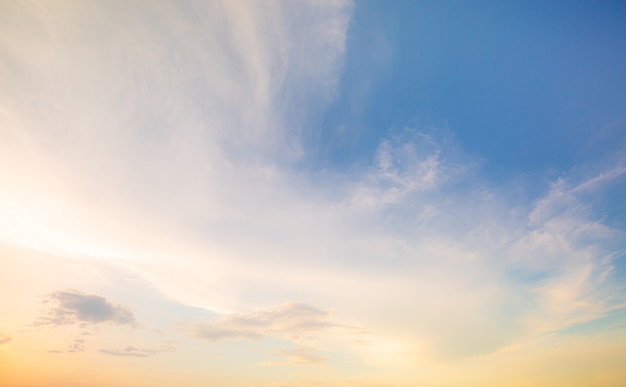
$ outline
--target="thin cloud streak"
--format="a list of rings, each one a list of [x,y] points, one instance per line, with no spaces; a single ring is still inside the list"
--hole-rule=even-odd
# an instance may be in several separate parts
[[[226,339],[247,339],[256,341],[264,338],[271,337],[297,342],[310,340],[316,336],[333,331],[344,330],[349,331],[353,328],[340,325],[332,322],[328,313],[303,303],[288,302],[273,308],[259,310],[244,314],[228,314],[220,316],[210,321],[203,321],[191,323],[178,323],[179,329],[189,332],[193,337],[214,342]]]
[[[110,349],[102,348],[97,352],[107,355],[117,357],[148,357],[152,356],[161,352],[170,352],[174,350],[174,347],[172,343],[164,343],[157,347],[147,348],[143,348],[132,346],[130,345],[120,349]]]

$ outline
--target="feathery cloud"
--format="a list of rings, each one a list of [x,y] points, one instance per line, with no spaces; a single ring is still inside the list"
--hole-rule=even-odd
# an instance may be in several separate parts
[[[340,325],[332,322],[328,313],[306,304],[294,302],[287,302],[274,308],[264,309],[244,314],[224,314],[212,320],[189,323],[180,323],[178,327],[187,331],[194,337],[214,342],[225,339],[241,339],[258,340],[268,337],[280,338],[296,342],[309,339],[314,336],[333,329],[343,329],[350,330],[350,327]]]

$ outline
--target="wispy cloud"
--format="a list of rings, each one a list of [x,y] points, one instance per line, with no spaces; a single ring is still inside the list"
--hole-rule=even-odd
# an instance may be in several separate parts
[[[81,338],[77,338],[71,343],[70,347],[67,352],[84,352],[85,348],[85,344],[86,340]]]
[[[45,306],[51,304],[46,314],[40,317],[35,325],[44,325],[57,326],[77,324],[85,326],[94,324],[107,323],[121,325],[135,326],[136,322],[134,314],[125,306],[112,304],[105,298],[100,296],[87,294],[74,290],[56,291],[49,295],[44,302]]]
[[[262,366],[311,366],[324,364],[325,358],[321,355],[313,348],[300,346],[300,347],[286,349],[284,348],[280,348],[273,351],[272,354],[275,357],[282,358],[282,360],[274,361],[269,361],[261,363]]]
[[[147,357],[152,355],[156,352],[154,350],[150,350],[140,349],[130,346],[126,347],[127,348],[117,350],[101,349],[100,348],[99,352],[105,354],[118,357]]]
[[[226,314],[209,321],[205,321],[190,323],[180,323],[179,327],[187,331],[194,337],[214,342],[225,339],[241,339],[258,340],[268,337],[280,338],[293,341],[299,341],[309,339],[313,336],[332,329],[351,329],[332,322],[328,313],[303,303],[287,302],[274,308],[259,310],[244,314]]]
[[[0,68],[2,78],[8,80],[0,96],[3,107],[0,122],[4,136],[0,148],[0,162],[4,188],[0,198],[0,239],[10,244],[84,256],[136,258],[139,250],[153,250],[153,240],[147,230],[176,225],[193,228],[210,226],[238,207],[231,199],[239,200],[242,192],[271,177],[278,167],[301,160],[306,153],[302,132],[309,116],[331,101],[341,73],[346,34],[353,6],[350,1],[314,2],[286,2],[224,1],[179,3],[166,1],[152,4],[66,3],[53,7],[43,5],[35,11],[24,4],[14,4],[2,18],[0,37],[10,63]],[[162,220],[131,225],[151,213]],[[42,26],[41,34],[21,26]],[[129,233],[118,232],[128,227]]]
[[[384,141],[371,167],[371,173],[353,183],[356,194],[343,203],[347,219],[353,218],[361,222],[354,229],[373,238],[362,242],[369,246],[373,264],[380,264],[383,271],[392,267],[396,284],[381,285],[391,290],[384,298],[394,299],[395,313],[406,316],[397,320],[412,321],[414,326],[399,328],[416,333],[415,340],[439,350],[442,356],[463,357],[489,353],[508,343],[602,317],[623,299],[611,277],[614,258],[620,255],[620,233],[603,223],[589,197],[589,189],[617,183],[623,174],[621,165],[609,165],[594,174],[561,177],[545,189],[545,193],[530,201],[519,200],[524,193],[516,190],[513,178],[503,186],[496,187],[482,176],[478,162],[446,146],[445,141],[429,134],[405,138],[401,141]],[[416,153],[425,137],[431,145]],[[394,257],[393,266],[382,263]],[[412,295],[404,301],[402,291]],[[406,315],[400,309],[413,310]],[[398,169],[397,163],[408,170]],[[470,161],[459,164],[458,160]]]
[[[416,193],[440,189],[443,184],[463,171],[469,169],[469,166],[452,160],[448,157],[450,153],[449,144],[443,145],[440,138],[431,134],[407,129],[394,133],[380,143],[376,152],[373,164],[361,182],[357,184],[349,201],[349,205],[377,208],[403,200],[405,196]]]
[[[123,348],[119,349],[100,349],[99,352],[108,355],[118,357],[147,357],[152,356],[160,352],[170,352],[174,350],[174,347],[172,343],[164,343],[158,347],[150,348],[140,348],[132,346],[127,346]]]
[[[5,333],[1,332],[0,333],[0,345],[6,344],[12,340],[12,337]]]

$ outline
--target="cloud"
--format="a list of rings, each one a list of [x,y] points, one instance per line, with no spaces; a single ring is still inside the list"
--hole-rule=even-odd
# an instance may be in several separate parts
[[[308,157],[307,131],[320,111],[333,100],[342,73],[347,31],[354,6],[351,1],[273,1],[263,4],[253,1],[164,1],[156,3],[64,3],[56,7],[15,4],[0,16],[0,39],[8,65],[0,65],[0,78],[8,80],[0,93],[3,109],[0,115],[0,172],[4,178],[0,198],[0,238],[4,243],[60,255],[128,262],[168,295],[201,307],[226,305],[207,305],[206,289],[217,289],[210,300],[225,299],[232,293],[212,284],[232,272],[230,248],[229,240],[241,231],[241,217],[266,223],[265,216],[247,216],[258,211],[270,212],[281,204],[273,201],[290,182],[284,178]],[[192,263],[165,271],[206,264],[208,255],[218,277],[209,279],[191,278],[188,283],[201,288],[202,296],[188,289],[175,275],[165,280],[159,270],[140,266],[158,261],[185,260]],[[204,238],[215,231],[226,237]],[[257,233],[256,223],[244,228]]]
[[[72,340],[69,345],[67,349],[63,350],[48,350],[49,353],[53,353],[57,354],[64,353],[70,353],[85,352],[87,340],[82,337],[85,336],[91,336],[91,333],[86,331],[82,331],[80,335]]]
[[[152,350],[144,350],[140,349],[130,346],[120,350],[116,350],[100,349],[99,352],[105,354],[118,357],[147,357],[152,355],[156,352]]]
[[[474,163],[457,150],[453,144],[453,137],[449,135],[445,137],[433,130],[429,133],[407,128],[401,130],[393,131],[381,141],[374,156],[373,165],[366,169],[364,176],[351,183],[348,199],[345,205],[377,209],[396,203],[400,203],[407,197],[441,189],[445,183],[471,171]]]
[[[325,358],[314,349],[309,347],[304,347],[299,347],[287,349],[280,348],[273,351],[273,356],[275,357],[284,358],[284,360],[263,362],[259,365],[266,366],[310,366],[323,364],[325,362]]]
[[[315,119],[337,92],[353,4],[349,2],[188,2],[164,1],[156,3],[76,2],[35,8],[17,3],[0,16],[0,42],[5,53],[1,67],[0,113],[0,239],[6,244],[125,266],[152,283],[164,294],[183,303],[220,312],[216,319],[179,324],[191,336],[212,342],[230,339],[258,340],[276,338],[301,343],[338,331],[349,336],[355,331],[335,323],[326,309],[377,332],[369,345],[349,350],[373,352],[371,358],[412,358],[417,350],[451,359],[483,355],[576,323],[598,318],[619,303],[612,272],[621,236],[607,225],[589,200],[591,189],[623,177],[623,167],[614,165],[582,177],[564,173],[549,185],[511,177],[511,181],[491,183],[478,158],[465,155],[448,136],[415,128],[390,134],[381,141],[369,165],[336,171],[311,171],[305,160],[316,156],[308,141],[315,136]],[[45,325],[136,324],[133,312],[102,297],[62,290],[49,296],[50,310],[38,323]],[[112,356],[149,356],[152,348],[130,347],[101,350]],[[246,313],[226,313],[219,310],[240,311],[284,301],[286,295],[324,308],[294,302]],[[315,356],[302,349],[282,353],[288,362]],[[405,345],[416,351],[387,350]]]
[[[11,341],[12,339],[12,337],[5,333],[1,332],[0,333],[0,345],[3,345]]]
[[[622,165],[607,165],[595,173],[564,175],[546,187],[523,185],[513,179],[497,186],[487,180],[476,162],[457,164],[468,156],[450,154],[443,139],[429,136],[432,145],[419,152],[412,152],[424,142],[422,134],[397,141],[383,141],[369,173],[352,184],[354,194],[343,204],[346,216],[358,220],[352,228],[373,239],[361,242],[370,247],[372,265],[380,264],[381,274],[392,266],[388,286],[382,280],[379,288],[385,295],[381,299],[393,300],[395,307],[384,325],[395,326],[434,351],[429,355],[455,358],[488,354],[509,343],[563,329],[573,324],[591,321],[605,315],[624,298],[613,278],[614,260],[620,253],[623,234],[603,223],[590,193],[617,182],[624,174]],[[532,189],[545,191],[529,201],[519,200]],[[367,317],[373,321],[387,315]],[[401,289],[411,296],[405,299]]]
[[[279,166],[296,163],[307,154],[302,133],[312,116],[332,101],[341,75],[346,35],[353,7],[350,1],[255,2],[242,0],[139,3],[128,4],[67,2],[55,7],[14,4],[3,14],[0,24],[0,43],[5,53],[0,66],[0,78],[8,80],[0,95],[2,110],[0,117],[0,172],[4,178],[0,201],[0,239],[5,243],[61,255],[126,261],[164,259],[193,253],[207,256],[205,250],[176,237],[196,239],[200,231],[219,226],[233,209],[255,206],[256,198],[239,204],[242,194],[282,172]],[[258,189],[259,196],[273,195],[273,189]],[[210,249],[219,249],[212,240]]]
[[[66,351],[71,353],[74,352],[84,352],[85,348],[85,344],[86,340],[81,338],[77,338],[71,343],[70,348]]]
[[[118,357],[147,357],[152,356],[160,352],[168,351],[167,352],[174,350],[172,343],[165,343],[157,348],[139,348],[132,346],[126,346],[125,348],[112,350],[110,349],[100,349],[99,352],[108,355]]]
[[[288,302],[274,308],[255,311],[247,314],[224,314],[210,321],[205,321],[190,323],[180,323],[179,327],[189,332],[193,337],[214,342],[225,339],[239,339],[258,340],[268,337],[280,338],[293,341],[307,340],[313,336],[332,329],[349,329],[349,327],[342,326],[332,322],[328,313],[303,303]]]
[[[53,305],[48,310],[46,315],[41,317],[36,324],[57,326],[77,324],[86,325],[105,323],[134,326],[136,325],[135,316],[128,308],[122,305],[114,305],[105,298],[100,296],[85,294],[75,290],[68,290],[54,292],[48,296],[44,303]]]

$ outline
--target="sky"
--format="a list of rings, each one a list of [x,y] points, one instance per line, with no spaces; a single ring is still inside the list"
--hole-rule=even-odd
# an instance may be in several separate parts
[[[617,1],[252,1],[14,1],[0,2],[0,386],[417,386],[626,386],[626,96],[626,3]]]

